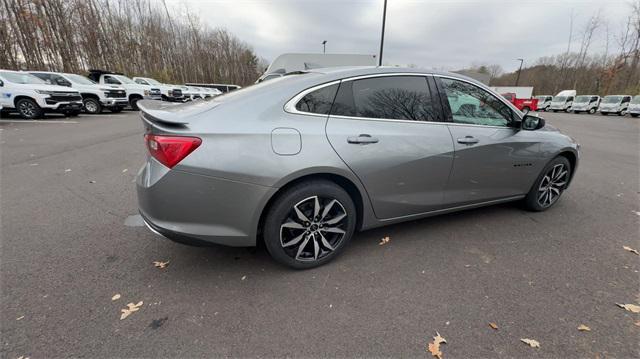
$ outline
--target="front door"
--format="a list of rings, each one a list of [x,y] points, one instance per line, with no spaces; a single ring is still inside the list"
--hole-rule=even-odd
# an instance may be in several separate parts
[[[441,208],[443,203],[443,192],[452,166],[453,144],[446,123],[434,122],[441,119],[441,104],[436,95],[435,84],[425,76],[403,75],[388,75],[352,80],[343,80],[336,96],[326,128],[328,139],[338,154],[364,184],[377,217],[381,219],[387,219],[422,213]]]
[[[445,194],[445,201],[448,206],[464,205],[521,195],[527,192],[544,164],[544,160],[539,154],[539,141],[532,131],[522,131],[514,127],[514,122],[518,119],[511,108],[487,91],[469,82],[444,77],[437,80],[445,105],[445,109],[451,122],[449,126],[455,147],[455,154],[452,172]]]

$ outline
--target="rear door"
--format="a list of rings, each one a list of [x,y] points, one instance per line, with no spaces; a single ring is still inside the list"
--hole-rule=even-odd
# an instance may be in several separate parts
[[[510,107],[486,90],[472,83],[458,79],[442,77],[437,79],[438,86],[441,91],[445,112],[450,121],[449,125],[455,148],[455,157],[450,178],[445,194],[445,201],[449,207],[481,202],[519,195],[526,193],[544,164],[544,159],[540,158],[540,149],[539,136],[533,131],[521,131],[515,127],[519,119]]]
[[[328,120],[326,130],[329,141],[338,154],[364,184],[377,217],[385,219],[417,214],[441,208],[443,200],[443,192],[452,166],[453,144],[448,128],[443,121],[441,104],[436,94],[434,79],[423,75],[389,75],[342,80]]]

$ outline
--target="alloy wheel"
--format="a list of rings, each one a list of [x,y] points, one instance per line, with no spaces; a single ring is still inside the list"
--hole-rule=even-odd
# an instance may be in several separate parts
[[[21,101],[19,108],[20,112],[24,117],[28,117],[29,118],[34,117],[36,113],[36,109],[34,105],[31,102],[27,101],[23,101],[22,103]]]
[[[89,101],[85,102],[85,108],[87,112],[91,113],[95,113],[98,111],[98,107],[96,103],[93,101]]]
[[[311,196],[295,204],[283,221],[280,227],[280,243],[286,254],[297,261],[316,261],[325,257],[339,247],[346,234],[348,216],[344,207],[337,199],[318,196]]]
[[[540,183],[538,191],[538,204],[545,208],[550,206],[556,202],[567,184],[569,171],[564,164],[557,164],[551,168],[543,178]]]

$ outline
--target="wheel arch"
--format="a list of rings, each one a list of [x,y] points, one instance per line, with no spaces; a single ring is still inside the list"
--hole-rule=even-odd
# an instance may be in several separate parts
[[[565,157],[569,162],[571,166],[571,176],[567,185],[567,187],[570,185],[575,175],[578,164],[578,155],[574,149],[564,149],[558,153],[554,158],[559,157]]]
[[[33,101],[37,104],[38,103],[37,100],[29,96],[23,95],[17,95],[19,96],[15,96],[13,103],[14,103],[14,107],[17,108],[17,102],[23,99],[28,99]]]
[[[81,96],[84,98],[92,98],[97,100],[100,101],[100,100],[99,96],[93,93],[89,93],[83,92],[85,93],[81,93]]]
[[[130,101],[135,98],[137,98],[142,99],[143,97],[143,96],[137,93],[132,93],[131,95],[130,93],[128,97],[129,101]]]
[[[273,193],[262,208],[257,225],[257,236],[256,241],[262,241],[262,231],[267,213],[277,198],[289,188],[303,182],[314,180],[324,180],[335,183],[346,191],[352,199],[356,208],[356,230],[360,230],[363,226],[365,219],[365,210],[369,204],[367,196],[363,189],[356,184],[353,180],[342,174],[329,171],[306,173],[297,175],[284,180],[282,185],[280,185],[277,191]]]

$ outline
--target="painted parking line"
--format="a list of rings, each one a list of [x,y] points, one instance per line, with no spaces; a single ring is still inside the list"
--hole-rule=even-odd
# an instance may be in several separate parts
[[[78,121],[50,120],[0,120],[0,123],[54,123],[71,124],[75,124],[79,123]]]

